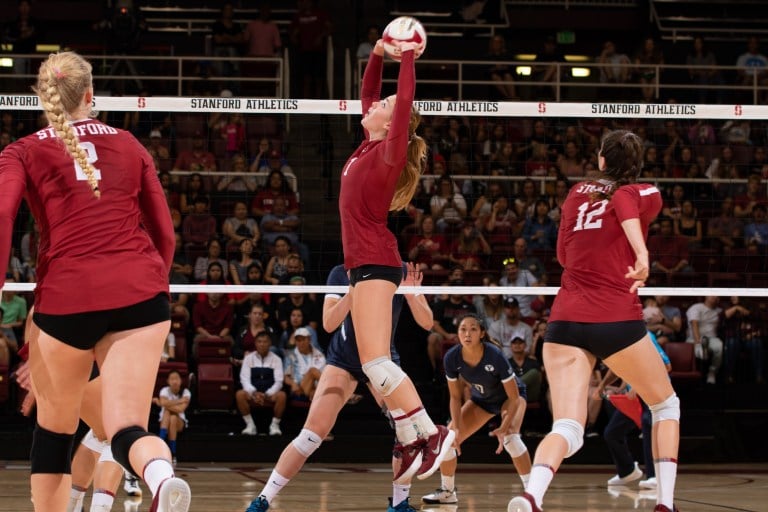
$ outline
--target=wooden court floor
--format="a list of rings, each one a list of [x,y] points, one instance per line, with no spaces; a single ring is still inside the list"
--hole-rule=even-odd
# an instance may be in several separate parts
[[[270,512],[385,512],[391,491],[391,474],[387,466],[335,465],[308,464],[273,503]],[[678,479],[677,504],[681,512],[714,512],[721,511],[768,512],[768,464],[732,466],[716,465],[683,467]],[[652,511],[655,504],[653,492],[640,492],[636,486],[608,490],[604,482],[612,475],[610,466],[573,466],[567,465],[558,473],[544,503],[544,512],[575,511],[589,512],[608,511]],[[193,492],[191,512],[243,512],[252,498],[262,487],[271,470],[271,464],[234,465],[179,463],[177,474],[188,480]],[[456,480],[459,497],[459,506],[422,506],[421,511],[444,512],[505,512],[508,499],[521,491],[520,481],[511,466],[466,464],[460,465]],[[21,463],[0,463],[0,511],[33,511],[29,496],[28,465]],[[113,508],[115,512],[147,512],[150,502],[146,488],[143,500],[135,501],[127,497],[121,488]],[[419,510],[421,496],[439,486],[439,476],[434,476],[426,481],[415,481],[412,487],[412,504]]]

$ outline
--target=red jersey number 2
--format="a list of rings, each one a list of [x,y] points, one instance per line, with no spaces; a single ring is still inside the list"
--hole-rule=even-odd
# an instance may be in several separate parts
[[[87,161],[93,165],[98,159],[96,149],[93,143],[81,141],[80,145],[85,151],[87,155]],[[79,163],[75,160],[74,165],[76,177],[77,181],[87,181],[88,178]],[[94,176],[97,180],[101,180],[101,174],[99,169],[95,169]]]
[[[588,202],[582,203],[578,208],[578,214],[574,228],[574,231],[577,231],[591,229],[600,229],[602,226],[602,220],[601,215],[605,212],[608,201],[606,200],[602,200],[594,203]]]

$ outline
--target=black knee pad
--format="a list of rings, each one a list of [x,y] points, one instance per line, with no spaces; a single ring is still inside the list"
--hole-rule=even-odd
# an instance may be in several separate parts
[[[75,434],[70,434],[54,433],[36,425],[33,434],[33,438],[30,457],[32,474],[71,474],[71,463]]]
[[[141,472],[136,470],[130,465],[129,456],[130,449],[135,442],[141,438],[153,435],[142,428],[137,426],[130,426],[119,431],[112,437],[111,444],[112,453],[115,460],[124,468],[139,476]]]

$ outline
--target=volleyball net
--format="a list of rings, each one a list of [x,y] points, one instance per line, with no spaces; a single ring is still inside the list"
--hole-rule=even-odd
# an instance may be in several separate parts
[[[640,294],[691,297],[711,295],[765,298],[768,294],[767,237],[764,211],[767,183],[768,106],[756,105],[512,102],[420,100],[415,103],[423,117],[421,132],[430,147],[428,171],[408,213],[392,216],[390,227],[398,237],[404,261],[411,260],[411,241],[420,234],[420,221],[431,212],[432,195],[439,195],[440,176],[435,171],[442,165],[467,206],[456,219],[437,225],[444,239],[446,259],[423,262],[425,279],[418,292],[431,295],[456,294],[555,295],[562,271],[554,256],[554,239],[545,246],[530,239],[525,230],[525,216],[535,215],[536,201],[543,198],[553,211],[559,203],[557,181],[565,173],[568,185],[594,172],[600,135],[605,129],[624,128],[640,133],[646,142],[646,163],[641,180],[655,183],[664,195],[664,215],[684,242],[660,244],[652,259],[685,256],[686,264],[675,272],[656,271]],[[344,293],[344,288],[323,286],[331,268],[342,261],[337,197],[339,171],[360,139],[360,101],[225,97],[95,97],[94,112],[110,125],[131,130],[154,156],[168,193],[185,260],[194,270],[198,257],[229,262],[240,258],[238,242],[247,231],[224,231],[238,204],[245,204],[255,245],[254,259],[260,262],[263,275],[275,250],[274,241],[284,235],[303,262],[304,285],[243,284],[237,285],[200,285],[206,276],[198,273],[171,282],[174,293]],[[266,231],[256,197],[268,184],[272,170],[282,170],[290,193],[296,193],[299,224],[293,232]],[[11,264],[7,272],[20,271],[20,282],[6,284],[5,290],[30,291],[34,286],[34,221],[23,206],[12,234],[18,269]],[[13,138],[45,127],[36,95],[0,95],[4,130]],[[504,275],[506,261],[514,258],[514,242],[519,238],[528,239],[528,255],[536,257],[542,266],[535,271],[540,287],[485,286]],[[517,222],[505,230],[487,231],[483,210],[473,211],[478,202],[489,196],[492,183],[499,183]],[[187,244],[184,220],[194,212],[196,198],[205,196],[207,212],[215,217],[217,228],[205,244]],[[472,258],[458,257],[476,247],[459,240],[462,228],[470,222],[491,246]],[[463,266],[463,278],[450,284],[449,273],[453,266]],[[723,203],[733,203],[732,223],[722,217]],[[214,258],[206,246],[214,239],[221,248]],[[556,223],[558,217],[550,212],[546,215]]]

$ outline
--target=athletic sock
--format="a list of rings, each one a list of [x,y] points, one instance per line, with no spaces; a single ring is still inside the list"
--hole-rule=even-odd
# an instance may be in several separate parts
[[[411,484],[397,484],[393,483],[393,488],[392,501],[393,507],[399,504],[409,497],[410,493]]]
[[[441,488],[447,491],[453,491],[455,483],[455,475],[449,476],[441,474]]]
[[[273,470],[265,486],[260,495],[265,497],[268,503],[271,503],[276,495],[281,491],[283,487],[289,483],[290,479],[284,477],[275,470]]]
[[[174,471],[172,465],[168,460],[158,458],[152,460],[146,464],[143,470],[143,479],[149,488],[153,497],[155,496],[161,483],[167,479],[174,477]]]
[[[554,476],[554,469],[548,465],[542,464],[534,464],[531,472],[529,481],[526,487],[526,492],[532,496],[536,503],[537,507],[542,508],[543,497],[547,490]]]

